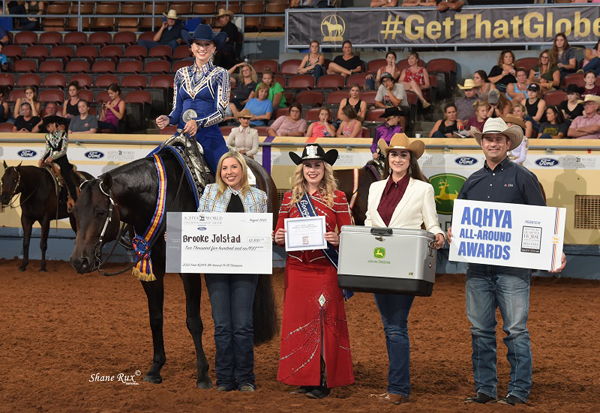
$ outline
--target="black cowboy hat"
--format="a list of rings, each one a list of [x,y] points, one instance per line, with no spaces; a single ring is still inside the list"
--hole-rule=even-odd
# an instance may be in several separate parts
[[[64,120],[62,117],[55,115],[51,116],[48,116],[43,118],[43,127],[47,127],[47,125],[54,123],[59,124],[57,125],[62,125],[64,124]]]
[[[571,94],[576,93],[580,95],[584,92],[584,88],[582,87],[580,87],[575,84],[569,84],[567,88],[567,94]]]
[[[289,156],[296,165],[298,165],[304,161],[309,160],[322,160],[328,164],[333,165],[336,161],[338,157],[338,152],[336,149],[332,149],[326,152],[324,150],[319,144],[310,144],[305,147],[302,153],[302,157],[293,152],[289,152]]]
[[[209,25],[203,24],[199,24],[192,35],[186,30],[182,31],[182,35],[187,44],[188,44],[190,47],[194,40],[210,41],[215,44],[216,49],[220,49],[225,43],[227,38],[227,34],[222,31],[216,35],[214,33],[212,29]]]
[[[403,116],[403,114],[401,110],[397,107],[393,106],[395,107],[390,107],[386,108],[383,114],[379,116],[381,117],[379,118],[387,118],[393,116]]]

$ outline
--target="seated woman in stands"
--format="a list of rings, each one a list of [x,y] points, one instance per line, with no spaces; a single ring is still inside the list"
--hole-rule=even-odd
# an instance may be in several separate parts
[[[63,105],[62,118],[70,118],[74,117],[79,116],[80,113],[78,108],[78,104],[80,100],[79,95],[80,86],[78,81],[73,81],[69,83],[68,88],[69,97],[64,101]]]
[[[253,67],[249,64],[244,62],[235,65],[228,71],[232,75],[240,67],[240,74],[239,79],[237,82],[237,86],[232,92],[229,107],[234,117],[238,117],[238,114],[243,108],[249,99],[255,97],[257,84],[257,74]]]
[[[515,74],[516,74],[514,53],[510,50],[505,50],[501,52],[498,60],[497,65],[492,68],[488,76],[489,80],[503,93],[505,93],[508,84],[516,82]]]
[[[360,99],[361,87],[357,84],[353,84],[350,89],[348,98],[344,99],[340,102],[340,106],[337,113],[337,118],[340,119],[341,117],[342,111],[345,106],[349,105],[353,107],[357,114],[357,119],[364,123],[367,111],[367,103]]]
[[[6,86],[0,86],[0,123],[3,123],[7,121],[10,117],[10,109],[7,100],[7,90]]]
[[[525,116],[527,115],[526,109],[524,105],[519,103],[513,106],[511,113],[512,115],[522,120],[524,125],[524,138],[531,139],[534,135],[533,127],[533,123],[529,120],[525,120]],[[502,118],[506,120],[506,116]]]
[[[547,122],[541,124],[538,130],[538,139],[561,139],[567,136],[568,129],[569,125],[565,121],[560,109],[556,106],[547,106],[546,113]]]
[[[413,91],[421,101],[423,108],[428,108],[431,104],[423,97],[423,91],[430,88],[429,74],[425,68],[418,65],[419,61],[419,56],[417,52],[414,51],[409,53],[407,61],[408,60],[409,67],[403,70],[400,76],[399,82],[404,86],[407,91]]]
[[[362,72],[362,62],[358,56],[353,55],[352,44],[350,41],[346,40],[343,44],[342,51],[343,49],[343,55],[337,56],[334,61],[329,64],[327,72],[329,74],[339,74],[346,77],[354,73],[358,73]]]
[[[486,100],[478,100],[472,104],[475,110],[475,116],[468,119],[465,128],[468,132],[473,126],[479,130],[483,130],[483,127],[487,119],[487,114],[489,111],[491,106],[489,104]]]
[[[368,74],[366,78],[366,85],[372,90],[376,90],[376,88],[381,82],[381,77],[383,73],[390,73],[394,78],[397,82],[401,74],[401,71],[399,71],[396,62],[397,58],[396,53],[392,51],[388,51],[386,54],[386,65],[380,67],[377,71],[375,79],[372,74]]]
[[[320,51],[320,45],[318,41],[314,40],[310,42],[310,52],[304,56],[297,70],[297,74],[309,74],[314,76],[315,80],[315,84],[324,72],[324,55]]]
[[[594,72],[596,76],[600,75],[600,39],[595,45],[594,49],[585,49],[585,57],[584,64],[581,70],[585,72],[592,71]]]
[[[25,89],[25,98],[17,98],[14,109],[13,117],[16,119],[24,113],[20,112],[23,103],[29,103],[31,110],[31,116],[36,117],[40,116],[41,112],[41,103],[37,99],[37,88],[34,86],[27,86]]]
[[[228,146],[234,147],[236,151],[253,159],[258,150],[259,146],[258,142],[259,138],[257,130],[249,127],[249,125],[252,115],[248,109],[243,109],[239,114],[238,118],[241,126],[232,129],[230,134],[227,138],[226,142]]]
[[[336,131],[332,124],[329,123],[329,119],[331,118],[331,111],[326,107],[322,107],[319,112],[319,121],[310,124],[306,133],[305,136],[314,138],[323,137],[336,137]]]
[[[273,73],[270,68],[265,68],[263,72],[262,78],[262,82],[256,87],[256,93],[258,93],[258,86],[262,85],[266,85],[268,88],[268,99],[271,101],[274,108],[281,107],[287,107],[286,100],[284,93],[284,89],[281,84],[275,81]]]
[[[464,126],[460,120],[457,120],[457,107],[452,103],[448,103],[444,108],[444,119],[438,120],[430,132],[429,137],[432,138],[453,138],[453,133],[459,131],[464,130]]]
[[[259,97],[249,99],[244,109],[248,109],[252,115],[250,123],[251,126],[265,126],[271,118],[273,111],[273,105],[272,101],[268,99],[269,88],[266,84],[262,83],[257,86],[257,96]]]
[[[537,133],[540,124],[546,121],[545,113],[546,111],[546,104],[545,100],[540,97],[540,88],[538,84],[533,83],[528,86],[528,98],[524,105],[526,109],[527,113],[525,119],[532,121],[535,133]]]
[[[560,73],[560,81],[567,75],[576,71],[577,67],[577,62],[574,49],[569,44],[565,33],[558,33],[554,39],[551,54],[559,69]]]
[[[121,90],[118,84],[112,83],[108,88],[109,101],[102,103],[102,108],[98,120],[98,126],[99,130],[107,129],[113,132],[117,132],[119,121],[123,119],[125,115],[125,102],[122,98]]]
[[[490,91],[496,89],[496,86],[490,82],[487,73],[483,70],[478,70],[473,74],[473,79],[477,88],[477,94],[480,99],[484,100],[488,100],[488,95]]]
[[[343,121],[338,128],[336,136],[341,137],[350,138],[361,137],[362,131],[362,122],[357,119],[357,114],[354,108],[350,105],[346,105],[342,110],[342,116],[339,118]]]
[[[379,159],[378,142],[382,139],[389,145],[393,136],[398,133],[402,133],[402,128],[400,124],[402,113],[398,107],[390,107],[385,109],[384,113],[379,117],[385,118],[385,124],[376,127],[376,132],[371,147],[372,157],[375,159]]]
[[[511,83],[507,86],[506,93],[506,97],[513,105],[517,103],[524,103],[527,98],[528,98],[527,93],[528,82],[527,77],[527,70],[524,68],[517,68],[515,73],[516,81],[515,83]]]
[[[552,54],[549,50],[544,50],[539,57],[539,63],[531,69],[528,79],[528,83],[539,83],[541,90],[541,96],[545,95],[548,91],[556,89],[560,86],[560,72]]]
[[[589,71],[584,74],[584,82],[585,82],[581,96],[584,97],[588,95],[600,96],[600,86],[596,85],[596,75],[593,71]]]
[[[302,107],[300,103],[296,102],[289,107],[289,115],[285,115],[278,117],[268,130],[268,136],[290,136],[303,137],[308,127],[306,120],[302,119]]]
[[[570,84],[567,88],[567,100],[563,101],[559,106],[561,110],[566,123],[570,124],[572,120],[579,116],[583,116],[583,105],[580,103],[581,95],[584,89],[574,84]]]
[[[85,100],[81,99],[78,104],[78,108],[79,116],[73,117],[69,124],[69,128],[68,133],[70,137],[73,134],[92,134],[97,132],[99,128],[98,123],[99,123],[96,117],[89,114],[89,103]]]
[[[501,94],[497,88],[489,92],[488,98],[488,102],[491,106],[489,111],[487,115],[488,118],[499,117],[503,117],[511,113],[512,106],[510,101],[509,101],[502,92]]]

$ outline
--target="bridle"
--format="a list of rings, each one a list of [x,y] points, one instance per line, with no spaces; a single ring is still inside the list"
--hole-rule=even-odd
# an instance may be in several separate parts
[[[16,201],[15,195],[17,194],[17,190],[21,182],[21,175],[17,168],[13,168],[17,174],[17,181],[15,186],[9,198],[9,200],[10,200],[8,204],[5,205],[8,207],[13,207],[13,205]],[[3,184],[1,180],[0,181],[0,192],[2,192],[3,188]],[[4,208],[4,205],[2,205],[2,208]],[[8,167],[7,172],[9,168]]]
[[[108,212],[98,240],[94,248],[95,254],[94,270],[98,269],[103,264],[101,260],[101,255],[102,243],[108,227],[112,220],[112,215],[115,205],[115,203],[113,199],[109,189],[107,193],[102,186],[102,182],[100,180],[99,185],[100,190],[108,199]]]

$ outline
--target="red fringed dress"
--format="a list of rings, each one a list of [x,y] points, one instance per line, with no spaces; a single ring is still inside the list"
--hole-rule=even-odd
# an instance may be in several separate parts
[[[321,355],[325,361],[327,382],[329,388],[347,385],[354,383],[348,331],[342,291],[338,286],[337,271],[320,250],[289,252],[286,264],[281,346],[278,374],[278,380],[290,385],[307,386],[319,386],[321,375]],[[333,208],[328,207],[321,194],[316,193],[310,197],[318,214],[326,217],[327,232],[338,230],[344,225],[350,225],[352,221],[347,200],[343,192],[335,191]],[[284,218],[302,217],[297,208],[291,205],[291,192],[287,192],[282,203],[276,230],[284,227]]]

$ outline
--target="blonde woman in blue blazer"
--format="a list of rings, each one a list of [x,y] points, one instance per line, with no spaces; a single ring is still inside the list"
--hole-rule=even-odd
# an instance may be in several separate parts
[[[210,298],[215,329],[215,342],[216,346],[215,367],[217,378],[217,391],[255,391],[253,328],[253,303],[259,275],[251,274],[205,274],[205,279]],[[248,178],[247,165],[242,155],[238,152],[231,150],[223,155],[219,161],[216,176],[216,183],[207,185],[199,204],[198,212],[241,212],[260,213],[267,212],[267,198],[266,193],[249,185]]]

